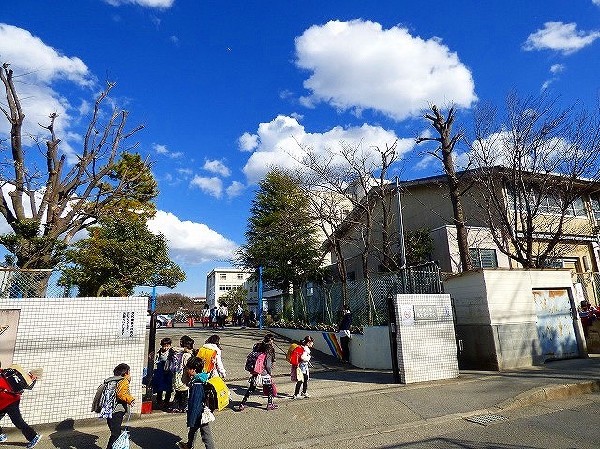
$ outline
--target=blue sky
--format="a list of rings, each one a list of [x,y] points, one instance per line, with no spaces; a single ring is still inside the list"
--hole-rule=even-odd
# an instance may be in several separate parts
[[[471,1],[436,2],[374,1],[235,2],[181,0],[21,0],[0,3],[0,61],[9,62],[19,77],[28,133],[38,134],[49,113],[58,112],[62,150],[68,154],[76,153],[92,100],[107,80],[117,82],[112,99],[130,111],[129,125],[145,124],[138,136],[138,151],[151,159],[161,193],[157,201],[159,212],[149,226],[167,236],[172,256],[186,271],[188,279],[174,290],[191,295],[205,295],[206,274],[215,266],[224,266],[236,247],[243,243],[249,208],[257,183],[273,163],[289,167],[298,142],[318,148],[335,147],[342,141],[384,146],[398,138],[404,157],[395,174],[406,180],[440,173],[440,166],[423,155],[424,147],[414,147],[414,138],[426,132],[428,125],[420,116],[428,104],[455,104],[460,110],[459,121],[468,128],[472,107],[485,100],[501,106],[508,92],[515,89],[520,95],[536,95],[545,90],[567,104],[576,101],[591,109],[598,105],[600,62],[600,0],[475,2]],[[0,121],[0,134],[6,134],[7,124]]]

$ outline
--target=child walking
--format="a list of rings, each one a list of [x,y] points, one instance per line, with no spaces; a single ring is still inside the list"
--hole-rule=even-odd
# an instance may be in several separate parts
[[[266,410],[275,410],[277,407],[273,400],[274,396],[274,386],[272,377],[275,360],[275,353],[273,345],[274,338],[272,334],[267,334],[262,341],[254,345],[253,351],[257,352],[264,353],[265,357],[263,369],[260,374],[263,382],[263,393],[267,395],[267,405]],[[241,402],[238,406],[237,410],[242,412],[245,408],[245,405],[250,395],[256,390],[259,373],[255,374],[252,374],[249,380],[250,384]]]
[[[172,339],[167,337],[162,339],[160,343],[161,347],[157,353],[155,359],[156,368],[155,368],[152,380],[153,388],[156,393],[157,408],[168,407],[170,403],[173,389],[173,372],[168,368],[167,364],[169,357],[173,358]],[[165,395],[163,403],[163,394]]]
[[[309,370],[311,355],[310,347],[312,348],[314,341],[312,337],[306,336],[301,342],[301,346],[303,350],[302,354],[300,356],[300,362],[296,370],[297,380],[293,399],[311,398],[307,391],[309,376]],[[302,392],[300,395],[300,389],[302,386]]]
[[[187,409],[188,399],[188,380],[186,377],[186,369],[185,369],[187,362],[193,355],[194,348],[193,350],[194,340],[190,337],[185,335],[180,338],[180,348],[174,349],[173,360],[169,360],[169,365],[174,366],[173,381],[173,389],[175,393],[174,397],[173,408],[166,410],[175,413],[185,413]]]
[[[4,376],[0,375],[0,420],[6,415],[8,415],[14,426],[19,429],[28,442],[25,448],[30,449],[36,446],[43,435],[37,433],[31,426],[26,423],[22,416],[20,409],[20,402],[22,391],[14,391]],[[9,368],[15,369],[21,373],[25,379],[27,384],[26,389],[31,389],[35,385],[37,378],[34,374],[25,372],[19,365],[13,365]],[[8,436],[4,433],[0,426],[0,442],[7,442]]]
[[[129,385],[131,377],[129,364],[121,363],[114,368],[113,373],[113,377],[105,380],[104,383],[109,382],[114,380],[118,381],[115,389],[116,399],[116,404],[112,412],[112,416],[107,418],[107,424],[111,433],[107,445],[107,449],[112,449],[114,443],[121,434],[121,427],[125,414],[130,410],[130,406],[134,403],[135,398],[130,394]]]
[[[205,391],[204,386],[208,378],[208,373],[203,373],[203,363],[202,359],[195,357],[191,357],[186,364],[187,377],[191,379],[189,383],[189,396],[187,414],[187,425],[189,429],[188,433],[187,442],[179,441],[176,445],[181,449],[193,449],[195,436],[199,429],[202,440],[206,449],[215,449],[215,444],[212,435],[211,423],[201,423],[203,413],[206,406],[204,402]]]

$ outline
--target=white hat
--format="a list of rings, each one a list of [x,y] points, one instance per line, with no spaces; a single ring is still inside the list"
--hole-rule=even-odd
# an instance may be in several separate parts
[[[19,365],[17,364],[12,364],[14,365],[10,365],[9,369],[13,369],[21,374],[23,378],[27,384],[28,387],[32,386],[35,380],[31,377],[30,372],[27,371]]]

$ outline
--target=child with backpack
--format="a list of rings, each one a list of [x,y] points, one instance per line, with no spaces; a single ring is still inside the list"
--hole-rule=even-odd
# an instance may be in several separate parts
[[[188,402],[188,388],[187,384],[188,380],[185,376],[187,376],[185,368],[187,362],[193,355],[193,350],[194,340],[190,337],[185,335],[180,338],[180,347],[174,349],[172,358],[169,361],[169,368],[173,373],[173,389],[175,392],[173,406],[168,412],[177,413],[186,413]]]
[[[241,411],[245,410],[245,405],[251,393],[255,391],[257,387],[258,377],[260,374],[263,385],[263,393],[267,395],[267,405],[266,410],[275,410],[277,407],[273,400],[275,394],[272,376],[275,360],[275,353],[273,345],[274,338],[272,334],[267,334],[262,341],[254,345],[253,350],[248,356],[246,366],[246,370],[252,373],[249,379],[250,384],[241,402],[236,410]],[[250,367],[251,363],[254,358],[254,367]]]
[[[101,415],[106,417],[108,426],[110,431],[110,435],[106,449],[112,449],[113,444],[121,434],[121,427],[125,414],[130,411],[130,407],[134,404],[135,398],[130,394],[129,385],[131,377],[129,364],[121,363],[114,368],[113,373],[113,377],[106,379],[104,382],[107,386],[102,396],[104,404],[102,404]],[[112,391],[108,390],[108,385],[114,385]],[[111,399],[105,399],[112,395]]]
[[[30,449],[36,446],[42,436],[24,421],[20,409],[20,403],[21,395],[25,389],[32,389],[37,379],[34,374],[25,372],[19,365],[13,365],[8,369],[4,370],[0,370],[0,420],[7,414],[14,426],[20,430],[28,442],[25,448]],[[2,428],[0,426],[0,442],[5,442],[9,439],[6,434],[2,432]],[[13,382],[15,378],[19,382]]]
[[[294,371],[297,379],[293,399],[311,398],[307,391],[307,387],[309,378],[309,370],[311,355],[310,349],[314,343],[313,337],[307,336],[301,341],[301,346],[294,351],[303,351],[299,354],[298,365],[292,365],[292,377],[294,377]],[[302,386],[302,392],[300,395],[300,389]]]
[[[209,415],[210,419],[202,419],[209,410],[204,410],[208,408],[205,404],[205,386],[209,375],[203,371],[203,360],[197,357],[191,357],[186,364],[186,376],[190,378],[189,386],[189,399],[187,413],[187,425],[189,429],[188,434],[187,442],[179,441],[176,445],[181,449],[192,449],[194,446],[194,441],[197,431],[200,430],[201,437],[206,449],[215,449],[215,444],[212,435],[210,420],[215,418]]]
[[[160,340],[161,347],[155,357],[155,367],[152,379],[153,388],[156,394],[157,409],[169,406],[173,389],[173,372],[169,369],[167,365],[169,357],[173,357],[174,351],[172,348],[172,339],[167,337]],[[163,392],[165,396],[163,401]]]
[[[203,359],[204,365],[204,371],[208,373],[210,377],[220,377],[225,379],[226,375],[226,371],[223,364],[222,357],[222,349],[220,345],[220,336],[215,334],[207,338],[205,342],[196,355],[199,358]]]

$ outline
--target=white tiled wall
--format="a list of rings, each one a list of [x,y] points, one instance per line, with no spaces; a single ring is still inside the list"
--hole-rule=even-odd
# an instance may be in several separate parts
[[[139,412],[141,405],[141,381],[146,362],[145,346],[146,330],[147,298],[129,297],[125,298],[44,298],[0,299],[0,309],[21,309],[14,352],[13,363],[17,363],[28,369],[40,367],[44,370],[43,376],[31,391],[24,391],[21,402],[21,411],[26,421],[30,424],[61,422],[66,419],[91,418],[97,416],[89,410],[98,385],[106,378],[111,376],[113,368],[120,363],[127,363],[131,368],[131,393],[137,398],[134,412]],[[1,423],[4,427],[13,425],[6,417]]]
[[[424,295],[409,294],[396,296],[398,360],[401,383],[410,383],[453,378],[459,375],[455,334],[454,330],[450,297],[446,294],[428,294]],[[402,310],[406,311],[407,306],[411,310],[419,306],[424,306],[434,308],[437,316],[436,320],[402,320]]]

